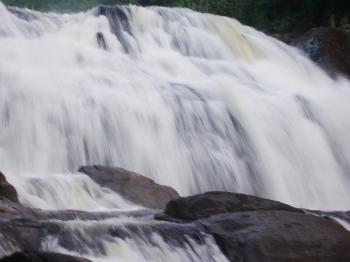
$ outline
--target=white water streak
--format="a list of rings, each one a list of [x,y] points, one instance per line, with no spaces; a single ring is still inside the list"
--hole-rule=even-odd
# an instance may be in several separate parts
[[[350,121],[347,115],[350,110],[350,84],[344,80],[332,80],[322,71],[292,48],[234,20],[211,15],[205,15],[182,9],[144,8],[133,6],[123,8],[128,28],[119,32],[119,41],[105,16],[96,16],[97,9],[84,13],[68,15],[45,14],[27,11],[37,18],[27,21],[18,18],[0,5],[0,126],[0,154],[2,169],[6,172],[23,176],[28,172],[45,179],[53,174],[75,172],[81,164],[104,164],[120,166],[151,177],[159,183],[174,187],[183,195],[212,190],[225,190],[255,194],[308,208],[331,209],[348,209],[350,205],[349,183],[350,149]],[[52,196],[42,195],[44,202],[52,208],[61,208],[65,200],[62,193],[56,192],[66,183],[75,183],[73,179],[55,179],[57,186],[51,194],[63,198],[58,201],[47,201]],[[27,191],[20,196],[28,202],[41,196],[33,188],[33,183],[28,181]],[[103,34],[108,50],[98,47],[95,34],[99,32]],[[78,205],[82,209],[89,209],[91,202]],[[49,182],[40,186],[50,188]],[[9,178],[16,183],[17,178]]]

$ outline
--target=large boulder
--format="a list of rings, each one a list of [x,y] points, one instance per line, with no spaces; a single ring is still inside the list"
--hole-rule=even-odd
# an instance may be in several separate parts
[[[348,246],[350,242],[350,233],[332,219],[306,213],[302,210],[274,201],[247,195],[223,192],[211,192],[203,194],[175,199],[169,202],[165,210],[165,216],[158,216],[159,219],[188,224],[193,224],[203,227],[206,233],[213,236],[217,244],[230,261],[241,262],[262,262],[267,261],[271,262],[314,261],[350,261],[350,250]]]
[[[13,254],[0,260],[0,262],[89,262],[90,260],[84,258],[76,257],[68,255],[56,253],[46,252],[19,252],[14,254]]]
[[[329,219],[301,213],[285,211],[247,211],[221,215],[212,217],[201,222],[204,224],[214,237],[218,245],[230,261],[241,262],[262,262],[266,261],[270,262],[315,261],[350,261],[350,251],[349,247],[350,239],[350,233],[340,225]]]
[[[173,218],[191,221],[212,216],[214,215],[226,213],[248,211],[273,210],[282,210],[296,212],[302,212],[301,210],[279,202],[248,195],[236,193],[222,192],[210,192],[206,193],[183,198],[182,197],[171,200],[167,205],[164,213]]]
[[[350,78],[350,42],[349,37],[346,32],[339,29],[327,27],[321,27],[319,28],[315,28],[293,41],[292,45],[293,45],[300,49],[312,60],[319,65],[324,69],[332,76],[342,75]]]
[[[178,197],[178,193],[173,189],[167,186],[159,185],[149,178],[121,168],[100,166],[96,165],[92,166],[85,166],[80,168],[79,171],[87,175],[98,184],[104,187],[106,187],[116,192],[126,199],[132,202],[149,208],[158,209],[164,209],[167,203],[174,198]]]
[[[13,202],[18,203],[18,197],[16,189],[10,184],[7,182],[6,178],[3,173],[0,172],[0,197],[6,198],[7,199]]]

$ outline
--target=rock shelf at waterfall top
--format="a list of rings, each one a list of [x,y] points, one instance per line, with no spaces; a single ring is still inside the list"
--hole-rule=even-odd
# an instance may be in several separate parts
[[[279,202],[248,195],[225,192],[209,192],[188,197],[175,197],[166,204],[164,212],[148,209],[128,213],[129,217],[139,218],[148,216],[148,220],[135,224],[129,223],[122,226],[111,223],[99,232],[94,229],[89,234],[97,234],[94,241],[98,242],[98,238],[116,237],[122,239],[128,239],[139,235],[149,240],[154,233],[174,248],[195,245],[205,245],[206,235],[213,238],[217,246],[226,257],[228,261],[245,261],[249,262],[274,261],[350,261],[350,250],[348,246],[350,239],[350,232],[330,218],[307,214],[304,211]],[[57,236],[62,246],[72,247],[77,244],[74,239],[70,238],[70,233],[63,224],[78,218],[97,223],[103,223],[109,219],[119,217],[122,213],[112,212],[108,215],[102,212],[92,213],[72,210],[48,211],[25,207],[16,201],[17,197],[10,191],[8,196],[3,191],[0,200],[0,229],[1,237],[7,239],[9,247],[13,249],[6,252],[0,249],[0,256],[9,255],[0,261],[90,261],[82,258],[47,252],[42,251],[42,240],[49,236]],[[100,167],[86,167],[79,170],[86,172],[98,169],[102,177],[105,171],[122,172],[125,177],[129,172],[120,168]],[[129,185],[129,194],[136,191],[130,189],[133,185]],[[138,179],[148,179],[137,174]],[[157,196],[160,191],[156,190],[152,192]],[[84,257],[83,247],[79,256]],[[139,189],[139,184],[135,183],[135,189]],[[147,204],[154,198],[149,197]],[[153,194],[150,190],[146,194]]]

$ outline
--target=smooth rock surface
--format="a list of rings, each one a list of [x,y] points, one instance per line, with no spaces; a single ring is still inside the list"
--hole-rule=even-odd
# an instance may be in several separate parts
[[[90,260],[78,257],[71,256],[63,254],[46,252],[19,252],[4,258],[0,260],[2,262],[89,262]]]
[[[177,198],[170,201],[167,205],[164,213],[169,216],[177,219],[190,220],[195,220],[208,217],[219,214],[226,213],[246,211],[273,210],[282,210],[296,212],[302,212],[301,210],[279,202],[243,194],[224,192],[209,192],[207,193],[201,194],[183,198]]]
[[[289,206],[282,203],[253,196],[223,192],[209,192],[202,194],[188,197],[175,199],[169,202],[165,211],[165,216],[160,216],[159,219],[171,221],[181,224],[195,224],[208,234],[213,236],[217,244],[231,262],[260,262],[329,261],[350,261],[350,233],[332,219],[309,214],[300,209]]]
[[[178,193],[173,189],[167,186],[160,185],[156,183],[151,179],[133,172],[131,172],[121,168],[111,167],[107,167],[95,165],[95,166],[80,167],[79,171],[87,175],[98,184],[101,186],[106,187],[116,192],[126,199],[136,204],[155,209],[164,209],[167,203],[174,198],[178,197]]]
[[[247,211],[215,216],[202,222],[215,238],[218,245],[230,261],[241,262],[288,262],[298,261],[302,262],[319,261],[350,261],[350,251],[349,247],[350,239],[350,233],[341,226],[330,219],[295,212],[283,211]]]

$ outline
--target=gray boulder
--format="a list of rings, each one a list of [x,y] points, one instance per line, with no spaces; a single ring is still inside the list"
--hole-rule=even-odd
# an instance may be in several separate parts
[[[169,202],[165,210],[165,216],[158,216],[158,219],[174,221],[180,224],[192,224],[202,227],[206,233],[213,236],[217,244],[230,261],[239,262],[290,262],[299,261],[303,262],[316,261],[350,261],[350,233],[332,219],[304,213],[304,211],[279,202],[241,194],[221,192],[210,192],[204,194],[183,198],[175,199]]]
[[[7,182],[6,178],[3,173],[0,172],[0,197],[6,198],[7,199],[13,202],[17,203],[19,202],[17,192],[15,188],[10,184]]]
[[[124,169],[115,167],[108,167],[95,165],[93,166],[85,166],[80,168],[79,171],[87,175],[98,184],[102,186],[110,189],[116,192],[126,199],[136,204],[155,209],[164,209],[167,203],[171,200],[179,196],[177,192],[173,188],[155,183],[152,179]]]
[[[167,205],[164,213],[173,218],[191,221],[219,214],[245,211],[280,210],[295,212],[302,212],[301,210],[279,202],[248,195],[235,193],[223,192],[209,192],[207,193],[201,194],[183,198],[177,198],[170,201]]]
[[[350,261],[350,251],[349,247],[350,239],[350,233],[341,226],[333,221],[329,219],[301,213],[285,211],[247,211],[221,215],[212,217],[202,221],[202,222],[214,237],[218,245],[230,261],[241,262],[291,262],[298,261],[302,262],[319,261]]]

